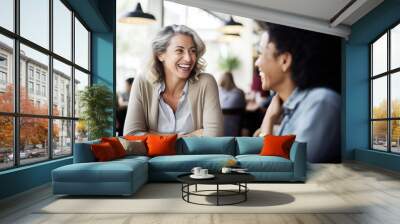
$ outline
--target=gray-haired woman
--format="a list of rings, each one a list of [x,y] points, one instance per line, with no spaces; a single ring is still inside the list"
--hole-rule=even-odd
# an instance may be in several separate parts
[[[202,73],[205,64],[202,58],[205,52],[205,45],[196,32],[184,25],[171,25],[163,28],[156,36],[152,43],[152,57],[149,64],[149,68],[146,75],[135,79],[133,90],[131,93],[124,129],[124,135],[142,135],[148,133],[168,134],[177,133],[180,137],[185,136],[221,136],[223,133],[223,121],[218,94],[218,88],[215,79],[210,74]]]

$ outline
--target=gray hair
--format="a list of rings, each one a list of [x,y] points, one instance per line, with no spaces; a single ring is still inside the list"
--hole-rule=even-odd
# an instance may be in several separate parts
[[[184,25],[172,25],[164,27],[161,31],[159,31],[156,36],[152,42],[152,54],[150,58],[149,67],[150,73],[149,71],[150,80],[158,82],[165,80],[165,75],[163,65],[158,59],[158,55],[165,52],[170,43],[170,41],[175,35],[179,34],[186,35],[191,37],[196,49],[196,63],[189,77],[190,80],[197,80],[200,73],[204,71],[206,64],[205,60],[201,57],[205,54],[206,47],[204,43],[196,32],[190,28]]]

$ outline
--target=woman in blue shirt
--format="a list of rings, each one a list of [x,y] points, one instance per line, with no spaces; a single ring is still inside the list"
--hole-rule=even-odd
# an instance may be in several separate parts
[[[273,90],[276,94],[267,110],[260,128],[255,134],[261,136],[269,134],[281,135],[296,134],[296,141],[307,143],[307,157],[309,162],[336,162],[340,161],[340,96],[333,90],[323,87],[319,87],[313,86],[313,81],[316,75],[320,76],[323,70],[318,62],[320,54],[317,52],[321,50],[318,46],[321,42],[316,34],[306,31],[288,27],[268,24],[266,31],[262,36],[260,44],[260,54],[255,64],[259,68],[263,90]]]

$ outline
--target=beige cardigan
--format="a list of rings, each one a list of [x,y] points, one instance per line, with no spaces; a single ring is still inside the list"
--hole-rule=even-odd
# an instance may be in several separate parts
[[[203,129],[203,136],[223,136],[223,118],[219,100],[218,89],[215,79],[209,74],[203,73],[199,75],[199,80],[189,80],[188,87],[189,101],[191,108],[192,117],[195,130],[199,129]],[[160,86],[160,82],[152,82],[143,76],[139,76],[134,82],[130,96],[126,118],[124,128],[124,135],[134,135],[142,132],[157,131],[158,121],[159,97],[158,90]]]

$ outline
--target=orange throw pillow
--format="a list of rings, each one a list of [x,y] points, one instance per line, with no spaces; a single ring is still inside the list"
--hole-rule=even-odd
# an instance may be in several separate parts
[[[109,142],[112,147],[114,151],[117,158],[125,157],[126,156],[126,152],[123,146],[120,142],[117,137],[103,137],[101,140],[101,142]]]
[[[280,136],[266,135],[264,138],[263,147],[260,153],[260,155],[265,156],[278,156],[283,157],[287,159],[290,159],[290,149],[294,141],[296,136],[294,135]]]
[[[176,150],[175,146],[176,146],[177,135],[176,134],[174,135],[148,135],[146,142],[147,143],[148,151],[148,156],[155,157],[153,156],[170,155],[174,155],[176,154]]]
[[[112,160],[117,158],[117,157],[113,148],[111,144],[107,142],[102,142],[104,143],[94,144],[91,145],[91,149],[96,159],[96,160],[101,162],[103,161],[107,161]]]

